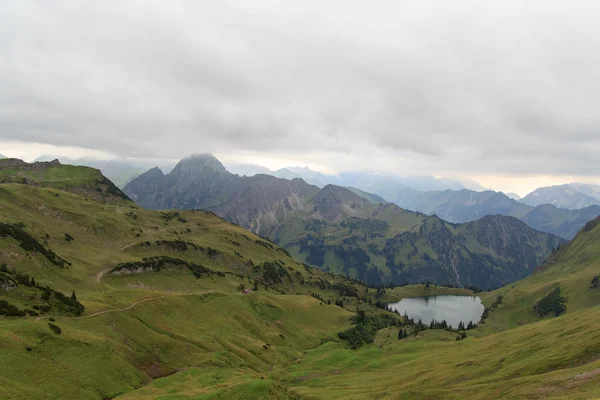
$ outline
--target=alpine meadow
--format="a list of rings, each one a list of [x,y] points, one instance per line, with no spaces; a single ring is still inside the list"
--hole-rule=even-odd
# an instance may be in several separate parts
[[[172,2],[25,0],[0,5],[0,400],[600,400],[600,142],[599,5],[582,1],[372,1],[177,0]]]

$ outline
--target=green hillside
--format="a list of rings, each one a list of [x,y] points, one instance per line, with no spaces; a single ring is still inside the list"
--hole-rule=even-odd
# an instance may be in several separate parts
[[[102,202],[79,194],[28,183],[0,183],[0,366],[1,397],[9,399],[383,399],[414,398],[449,399],[530,398],[582,399],[594,397],[600,388],[600,289],[593,286],[599,273],[600,223],[590,223],[570,245],[563,245],[533,276],[494,292],[480,294],[489,309],[486,320],[459,342],[456,330],[418,330],[400,316],[374,307],[377,302],[394,302],[406,297],[439,294],[470,294],[467,290],[418,285],[377,291],[297,262],[274,244],[206,211],[147,211],[126,200]],[[552,293],[559,284],[567,312],[538,315],[540,310],[554,310]],[[344,337],[375,334],[357,346],[337,335]],[[399,341],[397,326],[386,325],[389,320],[411,334]],[[488,245],[498,238],[483,235],[479,241]],[[96,181],[81,181],[84,188]],[[477,232],[486,225],[471,227]]]
[[[350,328],[356,306],[376,314],[382,312],[359,300],[368,297],[364,287],[295,262],[285,251],[267,241],[208,212],[166,212],[146,211],[125,200],[116,205],[96,202],[66,191],[31,185],[5,183],[0,186],[0,363],[12,368],[0,370],[4,393],[10,399],[110,398],[146,385],[153,379],[194,368],[210,368],[211,374],[205,391],[227,397],[250,391],[258,398],[286,398],[284,387],[278,381],[263,379],[272,365],[288,362],[301,357],[303,350],[331,340],[339,341],[337,333]],[[233,380],[224,388],[215,376]],[[334,305],[335,300],[344,301],[344,308]]]
[[[600,275],[600,218],[588,223],[573,241],[563,246],[545,262],[543,266],[537,270],[530,276],[515,285],[511,285],[485,295],[485,297],[490,304],[498,295],[502,295],[502,304],[492,313],[486,324],[486,329],[496,331],[517,326],[548,317],[547,315],[540,316],[533,307],[558,287],[561,295],[565,300],[567,314],[579,310],[600,305],[600,288],[597,282]]]

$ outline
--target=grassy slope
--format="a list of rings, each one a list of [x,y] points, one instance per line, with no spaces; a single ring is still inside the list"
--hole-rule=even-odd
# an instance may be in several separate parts
[[[229,369],[257,379],[273,364],[300,357],[302,349],[316,346],[349,326],[350,312],[335,306],[324,305],[306,294],[310,290],[328,295],[309,284],[319,277],[337,281],[322,272],[307,270],[275,247],[265,247],[263,240],[208,213],[191,211],[180,214],[187,222],[162,219],[163,213],[141,210],[127,201],[118,206],[95,203],[73,194],[52,189],[4,183],[0,188],[0,221],[11,223],[22,222],[30,233],[73,265],[69,268],[58,268],[38,253],[25,253],[13,238],[0,238],[0,261],[34,277],[40,285],[50,285],[66,294],[75,288],[79,299],[86,307],[84,319],[55,315],[63,333],[55,336],[48,328],[47,319],[0,317],[0,364],[12,366],[0,373],[4,388],[11,398],[96,398],[111,397],[149,383],[150,379],[194,366],[210,366],[217,369]],[[228,274],[224,278],[214,275],[197,279],[189,271],[176,268],[130,276],[102,275],[119,262],[133,261],[159,253],[185,259]],[[296,280],[305,279],[306,285],[289,282],[277,285],[276,289],[305,295],[282,295],[261,285],[259,291],[244,295],[238,289],[240,282],[251,288],[253,283],[245,277],[254,274],[254,269],[243,266],[250,258],[256,264],[266,261],[283,261]],[[203,252],[177,252],[163,248],[139,246],[140,242],[158,240],[184,240],[218,250],[219,254],[214,259]],[[24,308],[38,302],[29,288],[20,287],[10,291],[0,291],[0,298]],[[76,239],[70,242],[64,240],[65,232]]]
[[[562,294],[567,298],[567,313],[593,306],[600,304],[600,289],[590,289],[590,283],[594,276],[600,275],[600,225],[597,220],[588,223],[572,242],[564,246],[553,256],[549,258],[541,268],[525,279],[516,284],[510,285],[493,292],[487,293],[483,296],[484,303],[490,305],[499,294],[503,296],[502,304],[492,313],[485,325],[485,331],[494,332],[519,326],[539,319],[533,309],[534,305],[557,285],[561,287]]]
[[[354,351],[347,350],[334,343],[327,343],[309,352],[302,361],[275,369],[271,377],[287,382],[288,387],[300,395],[324,399],[487,399],[492,398],[523,399],[594,399],[600,391],[600,289],[589,288],[592,277],[600,275],[600,225],[599,220],[588,224],[572,243],[565,246],[546,262],[542,269],[528,278],[494,292],[481,295],[488,305],[501,294],[504,300],[479,329],[469,332],[466,340],[454,341],[454,335],[443,331],[428,331],[401,341],[396,339],[397,329],[391,328],[380,331],[376,343]],[[534,305],[556,286],[560,285],[567,300],[567,313],[559,317],[544,317],[541,321],[534,311]]]
[[[55,316],[64,333],[55,336],[48,328],[46,319],[0,317],[0,365],[12,366],[0,370],[3,392],[7,398],[111,398],[120,394],[123,399],[295,398],[299,396],[315,398],[588,398],[600,388],[599,338],[600,312],[595,292],[584,291],[597,269],[599,227],[582,233],[576,242],[562,249],[543,272],[501,291],[485,295],[486,303],[502,292],[506,299],[479,331],[470,331],[468,339],[458,342],[445,331],[428,331],[417,337],[398,342],[396,329],[381,330],[376,343],[352,352],[332,339],[349,325],[350,312],[304,295],[310,290],[332,297],[336,294],[312,285],[317,279],[339,280],[321,272],[305,269],[277,249],[259,244],[260,238],[205,212],[181,212],[186,222],[164,219],[161,213],[142,210],[127,201],[117,205],[102,205],[75,195],[51,189],[4,183],[0,188],[0,222],[21,222],[41,242],[48,233],[47,245],[74,265],[61,270],[36,253],[26,254],[13,239],[0,238],[0,260],[34,276],[37,281],[68,293],[74,288],[87,309],[83,318]],[[228,274],[222,278],[215,275],[196,279],[188,271],[175,268],[129,276],[101,275],[117,263],[160,254],[182,258]],[[528,309],[558,281],[569,297],[568,314],[498,333],[490,332],[513,327],[519,311]],[[240,282],[249,287],[256,278],[254,270],[243,265],[250,257],[255,264],[265,261],[283,261],[297,280],[247,294],[238,291]],[[202,252],[175,252],[164,248],[139,246],[139,242],[181,239],[220,251],[215,259]],[[382,300],[391,301],[426,293],[451,293],[445,288],[413,286],[388,290]],[[1,293],[0,297],[20,306],[35,302],[24,287]],[[70,243],[63,239],[67,232],[76,239]],[[298,271],[306,285],[300,285]],[[273,289],[291,293],[284,296]]]
[[[275,370],[271,377],[286,381],[291,389],[302,395],[322,399],[480,399],[500,398],[515,399],[531,398],[536,399],[554,398],[587,399],[596,396],[600,387],[600,363],[598,356],[600,349],[600,307],[594,307],[564,316],[481,338],[469,338],[456,342],[454,336],[442,331],[428,331],[418,337],[397,341],[397,331],[390,329],[381,331],[375,344],[353,351],[341,348],[338,344],[329,343],[309,352],[301,361]]]

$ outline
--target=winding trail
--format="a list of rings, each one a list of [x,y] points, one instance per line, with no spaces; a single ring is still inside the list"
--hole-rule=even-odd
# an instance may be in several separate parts
[[[101,311],[88,315],[77,317],[63,317],[60,319],[65,319],[74,320],[90,318],[107,313],[116,312],[121,312],[126,311],[141,303],[152,301],[164,298],[169,295],[162,295],[164,296],[146,298],[139,300],[124,308],[118,309],[114,309]]]
[[[164,295],[156,297],[150,297],[139,300],[126,307],[119,309],[112,309],[101,311],[88,315],[77,317],[60,317],[59,320],[74,320],[90,318],[107,313],[117,312],[121,312],[126,311],[141,303],[157,300],[170,296],[175,296],[173,295]],[[42,319],[49,318],[49,316],[40,316],[35,319],[38,321]]]

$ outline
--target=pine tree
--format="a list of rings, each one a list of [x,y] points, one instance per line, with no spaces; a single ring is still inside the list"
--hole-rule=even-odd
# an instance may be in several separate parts
[[[72,291],[71,299],[73,302],[77,302],[77,300],[75,290]]]
[[[36,283],[34,278],[32,276],[30,283],[30,284],[32,287],[36,287]]]

